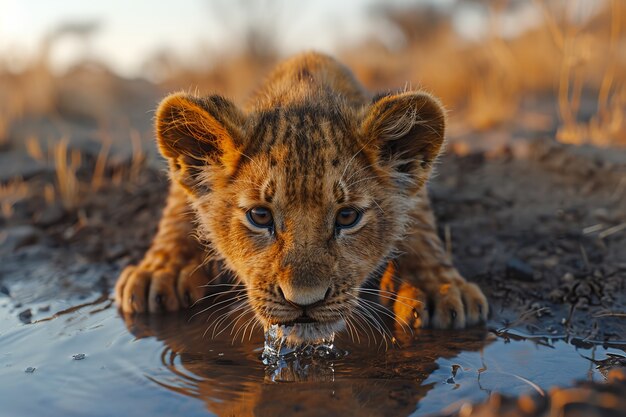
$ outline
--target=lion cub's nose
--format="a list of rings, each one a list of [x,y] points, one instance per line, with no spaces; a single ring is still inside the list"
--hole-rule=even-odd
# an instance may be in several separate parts
[[[282,285],[277,288],[280,294],[286,302],[297,308],[303,308],[301,309],[311,308],[320,304],[330,295],[331,289],[330,287],[305,287],[305,288],[288,285]]]

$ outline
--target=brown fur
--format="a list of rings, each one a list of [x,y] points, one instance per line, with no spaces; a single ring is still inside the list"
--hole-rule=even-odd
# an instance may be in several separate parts
[[[402,322],[425,326],[461,328],[484,320],[488,312],[487,301],[478,287],[465,281],[452,265],[437,234],[424,184],[444,143],[445,113],[439,101],[427,93],[408,91],[373,99],[365,92],[345,67],[325,55],[307,52],[279,65],[245,111],[218,95],[202,98],[180,93],[165,98],[157,111],[156,126],[159,149],[169,162],[172,184],[169,199],[155,240],[141,264],[124,270],[116,287],[116,299],[125,312],[175,310],[203,297],[202,284],[213,280],[219,262],[245,286],[249,304],[263,324],[290,322],[302,313],[284,298],[306,304],[324,299],[306,312],[319,323],[315,325],[298,326],[294,339],[314,339],[341,328],[343,320],[353,314],[361,286],[368,280],[380,279],[380,300],[388,304]],[[276,232],[254,229],[246,219],[246,212],[257,205],[271,208]],[[362,220],[354,228],[334,231],[335,214],[346,205],[363,211]],[[198,267],[208,259],[214,271]],[[190,236],[195,231],[204,248]]]

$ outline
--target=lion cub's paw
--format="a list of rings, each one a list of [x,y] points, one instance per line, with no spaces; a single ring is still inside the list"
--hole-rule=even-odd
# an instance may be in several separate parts
[[[415,328],[422,327],[430,327],[442,329],[460,329],[486,321],[488,314],[488,304],[485,296],[477,285],[463,280],[439,285],[429,285],[421,289],[404,282],[398,290],[394,308],[394,312],[398,320]]]
[[[433,290],[429,297],[433,305],[431,308],[433,312],[430,325],[434,328],[446,329],[449,328],[459,329],[478,324],[486,320],[488,313],[488,304],[486,298],[477,285],[463,281],[451,283],[442,284]]]
[[[173,311],[189,307],[206,294],[206,284],[210,281],[205,268],[198,261],[192,262],[182,268],[159,264],[151,264],[149,258],[145,258],[139,265],[126,267],[119,277],[115,287],[115,301],[124,313],[131,313]]]

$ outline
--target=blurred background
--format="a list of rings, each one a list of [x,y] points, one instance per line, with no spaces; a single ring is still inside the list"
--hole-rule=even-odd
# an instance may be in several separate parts
[[[45,173],[40,194],[49,202],[61,200],[66,208],[76,204],[85,190],[98,190],[107,180],[122,183],[147,163],[156,163],[152,129],[153,111],[162,95],[177,90],[224,94],[242,104],[278,60],[301,50],[314,49],[333,54],[355,71],[356,75],[371,91],[421,87],[440,97],[450,111],[450,148],[457,153],[471,153],[473,149],[493,149],[511,145],[521,138],[544,137],[566,143],[626,147],[626,4],[621,0],[366,0],[362,1],[190,0],[174,4],[144,0],[99,2],[30,0],[0,0],[0,202],[4,216],[12,214],[15,203],[30,192],[24,182]]]

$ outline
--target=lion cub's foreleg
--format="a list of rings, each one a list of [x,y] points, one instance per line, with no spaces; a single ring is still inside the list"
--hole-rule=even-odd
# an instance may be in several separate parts
[[[149,249],[142,260],[138,265],[128,266],[121,274],[116,285],[115,292],[116,301],[124,312],[144,312],[173,311],[183,307],[187,307],[196,300],[204,295],[206,288],[202,286],[208,282],[207,268],[202,266],[204,260],[201,246],[192,235],[193,229],[193,216],[184,191],[181,186],[174,182],[171,186],[166,206],[159,224],[158,231]]]
[[[463,328],[486,320],[488,313],[488,304],[485,296],[477,285],[466,281],[453,265],[436,231],[435,221],[426,192],[422,190],[420,200],[412,215],[414,224],[400,250],[403,254],[397,259],[394,273],[386,273],[381,282],[381,289],[398,294],[394,303],[394,312],[398,318],[419,327],[431,326],[437,328]]]

